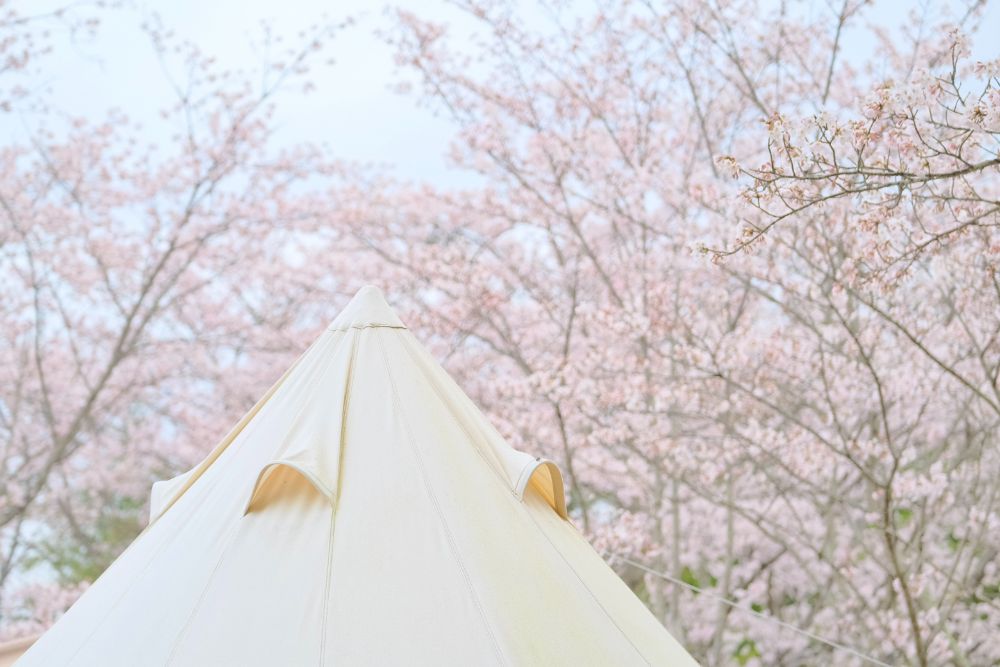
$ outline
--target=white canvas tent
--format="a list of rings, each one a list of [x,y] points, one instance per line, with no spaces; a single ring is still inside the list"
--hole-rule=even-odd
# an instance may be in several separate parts
[[[367,286],[201,464],[178,478],[154,484],[150,525],[67,613],[17,662],[18,667],[57,667],[378,665],[687,666],[696,664],[568,521],[559,469],[552,463],[512,449],[392,312],[377,289]]]

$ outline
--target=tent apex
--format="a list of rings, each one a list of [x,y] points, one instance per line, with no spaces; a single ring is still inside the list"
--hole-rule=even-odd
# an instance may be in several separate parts
[[[405,328],[405,326],[385,300],[381,290],[373,285],[369,284],[362,287],[355,295],[344,309],[330,325],[329,330],[346,330],[352,328],[376,327]]]

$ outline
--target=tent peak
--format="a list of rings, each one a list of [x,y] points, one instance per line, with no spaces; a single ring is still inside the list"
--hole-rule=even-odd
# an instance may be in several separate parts
[[[329,326],[330,330],[339,331],[354,328],[377,327],[406,328],[387,303],[380,289],[373,285],[365,285],[355,295],[344,309]]]

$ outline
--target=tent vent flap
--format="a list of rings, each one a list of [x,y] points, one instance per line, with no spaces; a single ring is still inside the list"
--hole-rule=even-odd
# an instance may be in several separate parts
[[[540,494],[543,499],[564,519],[569,519],[565,501],[564,486],[561,472],[556,464],[550,460],[542,458],[535,458],[524,466],[517,480],[514,491],[518,498],[523,500],[525,493],[529,487]]]
[[[304,480],[332,504],[336,502],[335,487],[335,480],[327,480],[320,467],[304,462],[291,459],[278,459],[266,463],[261,469],[244,509],[244,515],[262,509],[282,492],[282,486],[295,479]]]

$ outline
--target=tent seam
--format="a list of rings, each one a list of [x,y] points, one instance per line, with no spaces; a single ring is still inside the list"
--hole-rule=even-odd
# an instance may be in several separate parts
[[[472,443],[475,450],[502,484],[512,495],[517,496],[516,487],[511,487],[511,481],[498,460],[492,459],[488,456],[480,442],[487,439],[481,431],[476,437],[450,406],[448,401],[442,393],[437,380],[426,369],[426,364],[415,357],[415,353],[410,348],[409,342],[405,341],[403,346],[409,357],[414,362],[428,382],[442,406],[451,418]],[[489,447],[488,443],[484,446]]]
[[[336,497],[330,497],[331,505],[330,527],[324,591],[319,662],[320,667],[325,663],[325,657],[327,638],[327,630],[332,574],[333,549],[335,532],[335,521],[339,503],[339,496],[343,466],[343,461],[346,438],[347,419],[355,368],[359,345],[359,334],[356,334],[352,342],[352,350],[347,372],[342,409],[340,439],[338,453],[337,486],[335,491]]]
[[[398,391],[397,385],[390,366],[382,337],[378,336],[379,345],[392,393],[393,402],[405,430],[412,451],[416,459],[418,468],[427,494],[433,506],[448,540],[449,546],[462,574],[474,604],[479,613],[484,626],[490,639],[498,662],[503,665],[509,664],[502,651],[496,636],[473,584],[471,577],[459,551],[456,541],[427,475],[424,463],[408,420],[402,406]]]
[[[622,636],[632,647],[639,656],[647,665],[651,664],[632,640],[618,624],[576,570],[569,563],[565,556],[554,544],[525,505],[523,494],[519,498],[515,487],[512,494],[522,506],[537,529],[560,558],[568,570],[572,572],[579,583],[587,592],[605,615],[618,630]],[[448,412],[470,440],[477,444],[479,439],[487,437],[477,427],[478,437],[474,436],[461,420],[449,409]],[[447,404],[439,393],[433,379],[429,378],[431,384],[441,401]],[[500,481],[508,489],[508,484],[501,476]],[[474,448],[485,458],[478,445]],[[557,516],[563,521],[569,522],[556,512]],[[499,474],[495,468],[488,466],[493,470]],[[387,369],[389,363],[386,361]],[[524,468],[521,473],[523,477]],[[390,372],[390,382],[392,380]]]
[[[535,456],[533,461],[527,463],[523,466],[515,483],[511,485],[511,480],[499,460],[490,457],[486,452],[491,449],[489,442],[489,435],[477,426],[475,435],[452,407],[443,394],[436,377],[427,370],[427,365],[416,357],[409,339],[405,339],[403,346],[410,358],[414,362],[428,382],[440,402],[453,421],[462,431],[473,445],[474,449],[494,473],[504,488],[519,500],[523,500],[523,491],[519,490],[525,472],[529,470],[533,473],[542,457]],[[564,521],[569,518],[556,508],[552,508]],[[467,397],[464,391],[459,387],[463,397]],[[476,406],[472,405],[473,410],[479,411]]]
[[[102,624],[117,608],[121,602],[139,580],[144,577],[152,564],[163,551],[167,548],[168,540],[164,540],[153,552],[129,585],[124,588],[103,616],[100,622],[96,624],[84,640],[80,643],[67,664],[71,665],[81,651],[87,646]],[[152,528],[183,495],[187,493],[209,468],[230,450],[230,446],[235,442],[237,437],[245,432],[249,435],[259,424],[255,417],[261,411],[257,410],[253,417],[245,424],[229,443],[203,472],[180,493],[173,498],[170,503],[154,520],[149,522],[140,534],[125,550],[119,557],[120,559],[137,545],[141,537],[152,532]],[[318,344],[316,340],[282,376],[275,385],[273,392],[269,392],[267,399],[263,404],[259,401],[254,407],[260,406],[262,411],[265,403],[271,400],[279,387],[291,377],[292,371],[311,349]],[[210,489],[209,494],[215,489]]]
[[[172,646],[164,667],[169,667],[179,646],[187,631],[192,619],[202,603],[211,585],[216,573],[235,541],[246,515],[242,513],[236,520],[231,539],[223,550],[207,579],[196,603],[189,612]],[[291,423],[289,429],[293,428],[301,418],[308,405],[308,396],[312,392],[328,370],[335,355],[328,355],[328,357],[309,381],[304,388],[305,399],[299,407]]]
[[[179,632],[172,645],[166,661],[163,667],[169,667],[173,661],[177,650],[189,627],[196,613],[200,608],[205,598],[213,580],[221,565],[225,558],[236,541],[242,521],[242,516],[241,520],[237,521],[231,532],[230,536],[225,547],[220,554],[200,594],[196,603],[189,612]]]
[[[292,364],[267,391],[263,397],[237,422],[237,427],[249,414],[249,419],[234,433],[230,431],[209,453],[206,458],[199,462],[191,472],[202,468],[199,474],[194,478],[186,481],[182,488],[173,495],[165,504],[163,509],[148,522],[147,529],[156,522],[186,494],[201,477],[229,448],[246,431],[254,425],[257,416],[286,382],[303,359],[317,346],[321,338],[317,338]],[[221,444],[228,440],[228,442],[207,465],[202,465],[214,454]]]
[[[319,665],[322,667],[325,661],[327,624],[327,619],[329,611],[329,599],[331,587],[332,571],[333,539],[334,535],[336,511],[336,506],[331,503],[330,514],[330,535],[328,541],[328,550],[326,566],[326,576],[324,592],[320,640]]]
[[[78,646],[76,650],[70,658],[67,665],[71,665],[78,655],[89,643],[100,628],[101,624],[115,611],[122,600],[132,589],[136,582],[146,575],[152,564],[167,546],[169,541],[165,540],[163,544],[159,545],[150,556],[131,583],[119,594],[104,615],[99,623],[97,623],[88,635]],[[138,536],[120,557],[125,555],[138,541]],[[140,538],[151,528],[152,524],[149,524],[139,536]]]
[[[652,665],[644,654],[636,645],[631,638],[608,611],[594,592],[587,584],[573,566],[569,562],[563,553],[554,543],[532,514],[531,509],[525,506],[525,510],[531,521],[544,538],[551,548],[559,557],[567,568],[574,576],[583,588],[590,596],[607,618],[615,627],[640,658],[647,665]],[[592,548],[589,543],[584,540],[588,547]]]

